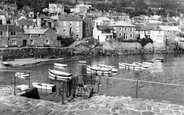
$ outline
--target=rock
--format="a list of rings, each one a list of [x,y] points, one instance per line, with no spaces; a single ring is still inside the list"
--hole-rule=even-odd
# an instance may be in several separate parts
[[[169,115],[173,115],[173,111],[172,111],[168,109],[169,110],[163,110],[162,113]]]
[[[97,110],[94,109],[94,110],[87,109],[87,110],[80,111],[76,112],[76,115],[90,115],[94,114]]]
[[[133,110],[129,109],[126,109],[126,113],[129,115],[140,115],[142,114],[138,111]]]
[[[97,114],[104,114],[105,115],[110,114],[110,111],[107,109],[101,109],[97,111]]]
[[[146,111],[141,113],[143,114],[141,115],[154,115],[154,112]]]
[[[172,105],[169,107],[173,110],[179,110],[179,106],[177,105]]]

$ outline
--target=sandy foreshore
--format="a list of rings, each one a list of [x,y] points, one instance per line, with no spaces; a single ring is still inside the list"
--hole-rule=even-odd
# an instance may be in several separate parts
[[[65,58],[61,58],[49,59],[43,58],[45,59],[38,58],[40,59],[30,58],[26,58],[22,59],[16,59],[13,61],[4,61],[8,63],[13,67],[20,66],[30,65],[33,64],[37,64],[43,62],[47,62],[53,60],[61,60]],[[6,68],[6,67],[2,65],[2,61],[0,59],[0,68]]]

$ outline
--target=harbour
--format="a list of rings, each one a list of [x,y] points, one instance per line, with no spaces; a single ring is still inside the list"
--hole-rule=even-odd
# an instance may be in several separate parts
[[[13,69],[18,70],[31,70],[30,77],[31,75],[30,82],[35,82],[50,83],[50,79],[48,79],[48,69],[54,69],[54,63],[58,63],[67,64],[67,67],[63,71],[71,73],[75,76],[78,76],[79,83],[84,84],[91,84],[94,88],[95,92],[98,92],[99,94],[103,94],[111,96],[130,96],[136,98],[138,95],[138,98],[145,98],[150,100],[155,99],[162,100],[166,100],[183,104],[184,100],[180,97],[184,96],[183,89],[184,80],[182,75],[184,74],[183,69],[183,62],[184,64],[183,54],[157,54],[153,55],[133,55],[115,56],[87,58],[81,57],[77,57],[72,59],[66,60],[60,59],[62,60],[56,60],[45,62],[40,64],[8,68],[4,69],[5,71],[2,69],[0,73],[1,79],[0,83],[3,85],[10,85],[14,84],[13,79],[15,72],[8,72],[8,69],[11,70]],[[155,57],[159,57],[164,59],[164,63],[155,65],[152,68],[141,71],[137,71],[127,70],[119,67],[118,63],[121,62],[131,63],[136,62],[145,62],[154,58]],[[88,74],[86,70],[86,65],[79,63],[79,60],[85,60],[87,65],[92,65],[104,64],[113,66],[118,69],[117,74],[110,76],[104,76],[100,75],[100,76]],[[95,77],[100,77],[99,89],[97,88],[96,79]],[[136,81],[139,80],[138,89],[138,93],[136,90]],[[166,85],[171,84],[173,85]]]

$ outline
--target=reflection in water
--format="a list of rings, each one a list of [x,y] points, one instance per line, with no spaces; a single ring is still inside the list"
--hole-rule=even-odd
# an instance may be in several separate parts
[[[87,65],[96,65],[100,63],[115,66],[115,68],[119,68],[118,65],[119,62],[125,62],[130,63],[137,62],[141,62],[153,59],[155,57],[160,57],[164,59],[164,63],[162,64],[156,63],[158,64],[153,64],[151,68],[138,73],[127,70],[120,69],[118,72],[122,74],[115,77],[119,77],[129,79],[136,79],[150,81],[165,83],[179,84],[184,85],[184,58],[183,54],[176,55],[172,54],[160,54],[156,55],[131,55],[108,57],[83,58],[76,60],[60,60],[56,62],[65,63],[69,66],[64,71],[68,72],[73,73],[74,76],[79,76],[79,83],[90,84],[96,87],[96,76],[92,75],[86,73],[86,66],[79,63],[78,60],[83,60],[87,61]],[[184,99],[181,97],[184,97],[184,87],[168,86],[161,85],[155,84],[151,84],[140,82],[139,85],[139,90],[138,97],[145,98],[149,98],[167,100],[177,102],[184,103]],[[132,81],[117,80],[113,79],[108,79],[104,76],[102,76],[101,81],[100,93],[110,95],[116,96],[120,95],[129,96],[135,97],[136,83]],[[52,82],[48,78],[48,70],[53,68],[53,61],[42,65],[39,65],[15,68],[10,69],[22,69],[31,70],[31,82],[35,81],[46,82]],[[6,85],[13,84],[13,79],[15,72],[0,72],[0,76],[4,76],[0,80],[0,84]]]

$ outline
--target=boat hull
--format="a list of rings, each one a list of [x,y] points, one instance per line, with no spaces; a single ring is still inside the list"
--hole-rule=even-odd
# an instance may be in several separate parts
[[[72,79],[72,74],[63,72],[62,71],[52,70],[49,69],[49,79],[59,81],[67,81],[71,79]]]
[[[52,93],[56,91],[56,85],[44,83],[40,83],[34,82],[32,83],[33,87],[35,87],[39,90],[49,92],[47,93]]]

